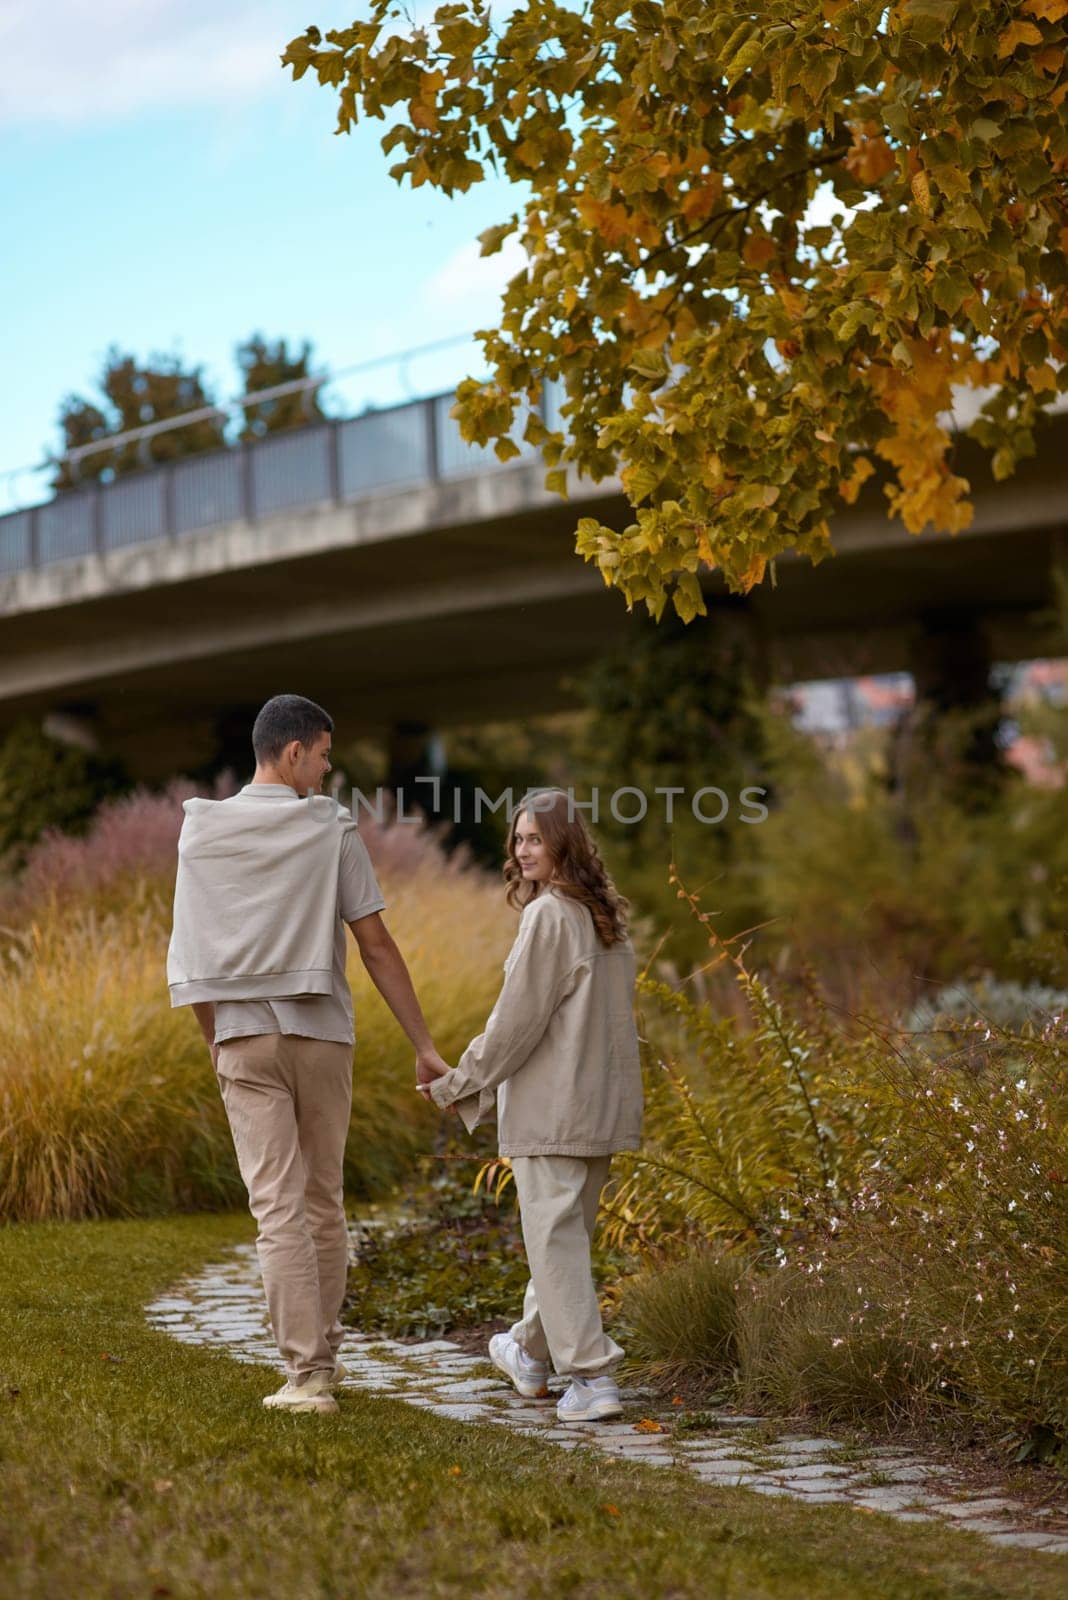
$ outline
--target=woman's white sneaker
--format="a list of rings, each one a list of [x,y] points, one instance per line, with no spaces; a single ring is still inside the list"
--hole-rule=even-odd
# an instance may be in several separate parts
[[[509,1333],[498,1333],[491,1338],[488,1349],[490,1358],[495,1367],[511,1382],[518,1393],[525,1398],[545,1398],[548,1394],[548,1365],[529,1356]]]
[[[569,1387],[557,1405],[557,1417],[560,1422],[592,1421],[602,1420],[623,1415],[618,1386],[614,1378],[605,1375],[588,1378],[574,1376]]]

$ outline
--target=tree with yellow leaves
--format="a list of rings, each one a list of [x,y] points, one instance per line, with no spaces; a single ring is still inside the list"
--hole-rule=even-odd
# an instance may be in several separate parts
[[[339,93],[338,132],[400,109],[381,147],[404,152],[390,175],[455,194],[494,171],[527,188],[522,210],[480,236],[484,256],[517,233],[528,263],[506,286],[498,327],[479,331],[492,379],[461,383],[455,411],[465,435],[509,459],[516,407],[528,409],[524,438],[543,448],[549,487],[565,493],[568,463],[596,481],[618,471],[637,519],[621,533],[581,517],[576,546],[626,598],[659,616],[668,596],[684,620],[704,610],[700,574],[717,567],[735,592],[760,584],[776,556],[791,548],[817,562],[831,551],[830,520],[883,462],[889,511],[914,533],[967,527],[969,484],[952,471],[946,416],[956,388],[985,391],[973,433],[1002,479],[1032,450],[1039,415],[1068,384],[1068,0],[768,0],[739,9],[699,0],[533,0],[499,21],[482,0],[444,4],[420,27],[391,0],[368,0],[366,19],[324,34],[312,26],[282,56],[297,78],[311,71]],[[544,378],[563,380],[566,432],[548,429],[535,409]]]

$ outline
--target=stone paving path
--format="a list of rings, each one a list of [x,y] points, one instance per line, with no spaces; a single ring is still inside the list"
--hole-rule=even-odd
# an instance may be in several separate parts
[[[560,1448],[593,1447],[607,1456],[687,1470],[703,1482],[742,1486],[758,1494],[795,1497],[811,1503],[844,1503],[914,1522],[947,1520],[1002,1544],[1068,1554],[1068,1506],[1035,1509],[1007,1496],[970,1492],[949,1468],[921,1458],[904,1447],[877,1446],[862,1452],[835,1439],[783,1434],[772,1437],[761,1419],[717,1413],[711,1430],[688,1433],[651,1416],[643,1403],[650,1391],[623,1389],[624,1417],[618,1422],[559,1425],[554,1401],[531,1401],[518,1397],[487,1362],[443,1338],[412,1345],[352,1332],[340,1353],[350,1375],[343,1386],[399,1400],[442,1416],[491,1425],[547,1440]],[[217,1348],[242,1361],[279,1367],[279,1356],[269,1329],[254,1245],[235,1248],[225,1261],[184,1282],[146,1307],[148,1321],[181,1342]],[[562,1389],[564,1381],[553,1378],[549,1388]]]

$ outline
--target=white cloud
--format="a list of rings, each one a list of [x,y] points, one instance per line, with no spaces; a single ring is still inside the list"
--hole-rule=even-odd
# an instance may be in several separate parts
[[[288,40],[333,7],[320,0],[231,0],[221,7],[216,0],[0,0],[0,124],[64,126],[111,123],[147,110],[209,104],[229,106],[282,88],[291,79],[278,60]]]
[[[515,235],[506,239],[500,251],[483,259],[480,255],[480,245],[477,240],[468,241],[454,251],[423,285],[424,300],[430,304],[469,305],[474,309],[481,305],[492,304],[494,310],[509,280],[528,264],[528,257]]]

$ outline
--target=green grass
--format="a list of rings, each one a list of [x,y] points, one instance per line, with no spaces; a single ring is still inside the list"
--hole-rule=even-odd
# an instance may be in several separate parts
[[[146,1326],[141,1309],[146,1300],[250,1234],[249,1218],[234,1214],[159,1220],[28,1224],[0,1230],[0,1594],[7,1600],[67,1600],[67,1596],[193,1600],[362,1600],[490,1595],[528,1600],[560,1595],[729,1600],[924,1600],[928,1597],[1024,1597],[1050,1593],[1065,1571],[1058,1558],[994,1549],[973,1536],[828,1507],[813,1508],[699,1484],[678,1472],[624,1464],[427,1415],[398,1402],[345,1394],[338,1417],[281,1417],[263,1412],[259,1400],[277,1379],[268,1369],[239,1365],[220,1353],[189,1348]]]

